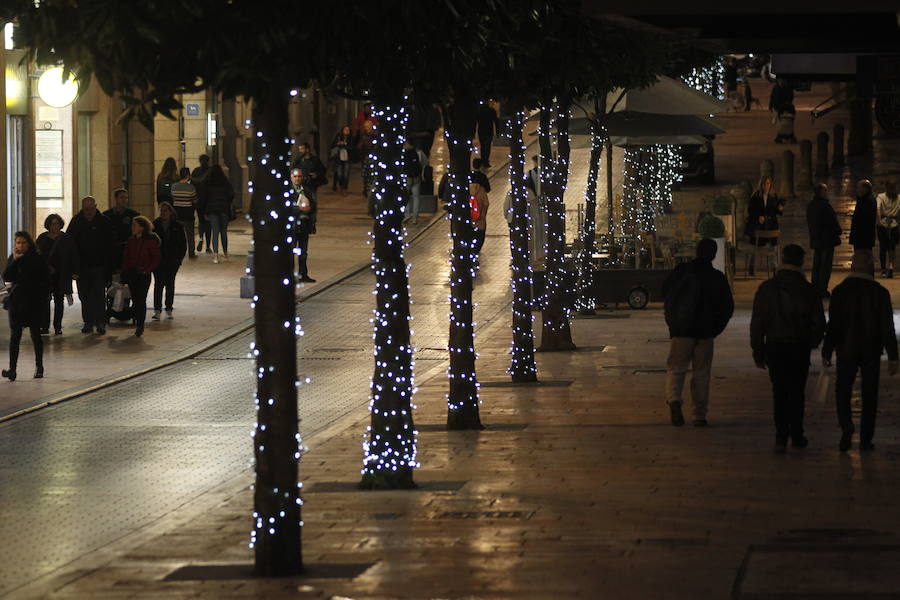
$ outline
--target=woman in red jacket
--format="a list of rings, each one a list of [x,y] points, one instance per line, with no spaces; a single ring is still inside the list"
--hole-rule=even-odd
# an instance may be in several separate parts
[[[158,268],[160,263],[160,241],[157,235],[152,232],[152,224],[145,216],[138,216],[133,218],[131,226],[132,236],[128,239],[123,256],[122,271],[122,281],[128,285],[132,301],[136,324],[135,336],[139,337],[143,334],[146,315],[146,299],[150,285],[152,272]]]

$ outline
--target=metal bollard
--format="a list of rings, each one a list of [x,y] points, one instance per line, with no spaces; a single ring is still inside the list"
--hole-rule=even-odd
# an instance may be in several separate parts
[[[827,177],[829,175],[828,156],[828,136],[827,132],[820,132],[817,136],[817,153],[815,171],[815,176],[819,178]]]
[[[240,277],[240,298],[252,298],[255,292],[254,261],[254,250],[252,245],[248,252],[247,261],[246,274]]]
[[[844,126],[838,122],[833,129],[833,143],[832,160],[831,165],[832,169],[840,169],[845,166],[844,149]]]
[[[811,189],[813,185],[812,170],[812,143],[808,140],[802,140],[799,145],[800,153],[800,161],[797,170],[798,178],[797,185],[798,189],[805,190]]]
[[[780,180],[780,186],[779,193],[782,198],[792,198],[795,196],[794,191],[794,155],[792,150],[785,150],[782,156],[782,166]]]

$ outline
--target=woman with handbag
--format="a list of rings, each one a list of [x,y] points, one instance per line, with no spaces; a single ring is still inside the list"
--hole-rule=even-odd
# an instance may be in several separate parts
[[[65,223],[61,216],[55,213],[48,215],[44,222],[46,231],[37,236],[36,244],[39,252],[47,264],[50,275],[50,293],[45,304],[43,319],[41,323],[41,335],[49,334],[50,318],[50,301],[52,297],[54,307],[52,320],[55,334],[59,336],[62,332],[62,320],[64,313],[64,299],[71,306],[73,302],[72,296],[73,292],[72,286],[73,274],[78,272],[79,262],[79,256],[73,239],[63,230]]]
[[[44,378],[43,359],[43,343],[39,330],[47,295],[49,291],[49,271],[44,259],[40,256],[34,241],[28,232],[20,231],[15,233],[13,254],[9,257],[7,265],[3,273],[3,279],[13,285],[2,305],[8,310],[10,330],[9,355],[9,368],[0,372],[2,376],[14,382],[17,376],[17,362],[23,329],[28,326],[34,349],[36,370],[33,378]]]
[[[159,266],[161,257],[159,237],[153,233],[151,221],[143,216],[138,216],[133,219],[131,227],[132,235],[128,240],[124,252],[122,266],[122,280],[128,285],[131,297],[136,327],[134,336],[139,337],[143,334],[146,316],[146,302],[151,280],[151,275]]]
[[[486,238],[486,221],[489,204],[488,192],[490,191],[490,183],[484,171],[484,161],[480,158],[474,158],[473,163],[473,170],[470,176],[469,192],[470,198],[470,216],[476,228],[473,252],[477,269],[480,253]]]
[[[333,185],[332,189],[336,192],[339,185],[341,195],[346,195],[348,186],[349,173],[350,167],[350,152],[352,137],[351,131],[349,126],[344,126],[336,136],[332,144],[330,154],[334,164]]]

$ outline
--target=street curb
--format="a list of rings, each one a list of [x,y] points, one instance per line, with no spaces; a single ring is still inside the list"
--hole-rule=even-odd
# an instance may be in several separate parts
[[[65,390],[25,405],[19,406],[0,412],[0,424],[8,421],[88,394],[195,357],[213,347],[250,330],[254,325],[254,317],[251,317],[164,359],[147,363],[137,368],[117,373],[88,383],[80,388]],[[303,291],[298,295],[297,304],[304,302],[371,267],[371,261],[355,265],[323,281],[319,286]],[[439,222],[445,219],[443,212],[436,212],[426,225],[409,238],[407,244],[412,244]]]

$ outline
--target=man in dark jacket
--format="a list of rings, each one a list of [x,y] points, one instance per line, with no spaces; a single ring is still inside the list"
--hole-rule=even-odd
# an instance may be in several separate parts
[[[476,117],[477,121],[478,135],[480,147],[480,156],[485,168],[491,167],[490,160],[492,142],[494,137],[499,128],[499,119],[496,110],[487,102],[482,102],[479,106]]]
[[[293,160],[292,168],[298,168],[302,170],[304,175],[304,184],[313,197],[317,200],[317,188],[327,183],[326,168],[318,157],[313,155],[309,143],[302,143],[299,147],[299,155]]]
[[[294,168],[291,172],[291,201],[294,208],[296,247],[298,254],[298,282],[313,283],[317,281],[308,275],[308,248],[309,236],[316,233],[317,207],[317,200],[308,183],[308,178],[301,168]]]
[[[109,220],[97,211],[95,198],[87,195],[82,201],[82,210],[71,220],[66,232],[72,236],[79,255],[79,269],[76,275],[79,296],[82,306],[83,325],[82,333],[92,333],[94,326],[100,335],[106,332],[106,315],[105,298],[106,286],[114,267],[110,262],[118,255],[113,239],[113,228]],[[120,263],[114,268],[122,268]]]
[[[114,250],[111,262],[113,271],[118,270],[121,265],[123,252],[128,239],[131,235],[131,221],[140,214],[128,206],[129,196],[127,190],[119,188],[113,191],[113,207],[102,213],[109,221],[112,227]]]
[[[851,222],[851,226],[849,240],[855,252],[863,251],[873,257],[872,264],[872,273],[874,277],[874,262],[873,249],[876,241],[877,207],[876,201],[872,192],[872,185],[870,181],[863,179],[857,185],[858,193],[855,207]]]
[[[822,298],[831,297],[828,288],[833,264],[834,248],[841,243],[840,237],[842,233],[842,229],[838,223],[834,209],[830,204],[827,196],[828,186],[822,182],[816,185],[813,198],[807,206],[806,213],[809,234],[810,246],[814,252],[812,272],[812,284]]]
[[[861,373],[862,410],[859,441],[861,450],[872,450],[877,408],[881,355],[886,350],[888,357],[888,373],[892,376],[898,371],[898,348],[893,321],[893,311],[889,292],[873,279],[874,262],[871,253],[857,252],[853,258],[850,275],[834,289],[829,309],[829,321],[822,350],[823,365],[830,366],[833,350],[837,351],[836,380],[835,392],[838,421],[842,431],[839,447],[842,452],[850,448],[854,427],[851,411],[850,398],[857,371]]]
[[[684,382],[689,367],[693,364],[693,373],[690,386],[693,406],[693,425],[698,426],[707,426],[707,413],[714,340],[725,328],[733,313],[734,305],[731,290],[725,275],[713,267],[712,262],[717,252],[716,241],[705,239],[698,243],[695,260],[678,266],[663,284],[663,294],[665,302],[665,316],[671,337],[670,351],[667,363],[666,399],[670,408],[672,425],[683,426],[684,420],[681,408]]]
[[[825,328],[824,311],[816,288],[806,281],[802,269],[805,251],[799,246],[792,244],[784,248],[782,254],[782,267],[773,278],[761,284],[754,299],[750,330],[754,364],[762,370],[767,367],[772,384],[775,427],[775,452],[784,453],[789,437],[794,448],[805,448],[808,444],[803,427],[806,381],[808,376],[810,351],[821,343]]]

